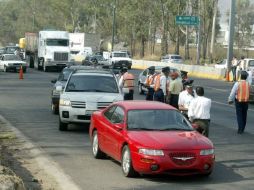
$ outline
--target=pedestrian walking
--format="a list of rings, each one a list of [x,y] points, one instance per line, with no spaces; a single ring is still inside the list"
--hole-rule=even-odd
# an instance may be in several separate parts
[[[170,70],[170,68],[169,67],[166,67],[162,68],[162,74],[158,74],[155,79],[154,90],[155,91],[154,94],[154,101],[166,102],[165,101],[165,99],[167,95],[167,89],[169,88],[167,88],[169,84],[169,80],[168,78]]]
[[[232,65],[231,67],[233,76],[233,81],[236,81],[236,71],[238,63],[238,61],[236,57],[237,56],[233,56],[232,63],[231,61]]]
[[[134,89],[134,85],[135,79],[133,74],[129,73],[127,67],[123,67],[121,70],[121,76],[119,82],[119,87],[124,95],[124,100],[133,100]]]
[[[183,115],[187,118],[188,118],[188,110],[191,102],[194,98],[195,97],[193,89],[193,84],[192,86],[193,81],[188,81],[184,83],[185,89],[184,91],[180,92],[179,96],[178,105],[179,109]]]
[[[245,70],[241,72],[240,81],[236,82],[233,87],[231,91],[230,95],[228,99],[228,103],[231,104],[235,102],[236,113],[238,126],[238,134],[242,134],[244,132],[246,125],[247,117],[248,105],[250,90],[250,86],[248,82],[246,80],[248,76],[248,74]]]
[[[146,95],[146,100],[153,101],[154,91],[154,86],[155,78],[157,74],[155,72],[155,68],[156,67],[152,66],[148,68],[149,72],[145,82],[145,86],[147,87],[148,91]]]
[[[202,87],[196,87],[196,91],[197,97],[193,99],[190,103],[188,111],[188,114],[189,120],[195,124],[199,127],[197,130],[207,137],[209,136],[210,115],[211,103],[211,99],[204,97],[204,88]]]
[[[177,72],[173,72],[171,75],[171,79],[172,79],[169,86],[168,92],[169,100],[169,104],[178,109],[178,104],[179,94],[183,89],[183,85],[181,80],[179,80],[178,76],[179,76]]]

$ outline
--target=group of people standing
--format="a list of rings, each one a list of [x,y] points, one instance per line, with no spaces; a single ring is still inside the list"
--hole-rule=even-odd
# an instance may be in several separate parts
[[[201,130],[204,135],[208,137],[209,131],[210,118],[211,100],[205,97],[204,96],[204,91],[203,87],[197,87],[194,92],[192,84],[193,81],[187,80],[183,82],[177,71],[170,72],[170,67],[166,67],[162,68],[161,72],[155,72],[155,67],[149,67],[149,72],[145,82],[145,85],[148,90],[146,96],[146,100],[151,101],[157,101],[169,104],[182,112],[184,116],[192,122],[197,124]],[[124,95],[124,100],[133,100],[134,76],[130,73],[128,73],[127,68],[123,68],[121,73],[121,77],[119,81],[119,86],[122,90]],[[123,92],[126,90],[123,90],[127,88],[127,92]]]
[[[238,81],[238,80],[240,77],[241,71],[246,71],[248,74],[248,76],[246,80],[250,83],[251,86],[252,82],[252,72],[248,67],[246,64],[245,59],[244,61],[245,57],[243,56],[242,55],[240,60],[238,60],[236,56],[233,56],[233,58],[231,64],[231,69],[233,76],[233,81]]]

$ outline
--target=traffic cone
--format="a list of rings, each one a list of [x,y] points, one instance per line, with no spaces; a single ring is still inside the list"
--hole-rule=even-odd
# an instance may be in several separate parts
[[[24,79],[23,76],[23,71],[22,64],[19,71],[19,79]]]

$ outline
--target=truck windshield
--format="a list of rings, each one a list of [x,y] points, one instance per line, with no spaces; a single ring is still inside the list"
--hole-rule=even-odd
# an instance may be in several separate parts
[[[113,53],[113,57],[128,57],[127,53]]]
[[[49,46],[69,46],[69,40],[65,39],[47,39],[46,41],[46,45]]]

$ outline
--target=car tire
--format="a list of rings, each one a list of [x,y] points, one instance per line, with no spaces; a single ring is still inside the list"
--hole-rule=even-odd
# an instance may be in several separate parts
[[[132,163],[132,161],[129,147],[126,144],[123,148],[122,152],[122,156],[121,163],[122,171],[125,177],[136,177],[138,173],[134,170]]]
[[[143,86],[139,81],[138,86],[139,95],[140,93],[141,95],[145,93],[144,92],[142,89],[142,85]]]
[[[59,109],[56,107],[57,106],[52,103],[51,104],[51,109],[53,114],[57,115],[59,113]]]
[[[63,123],[59,117],[59,130],[62,131],[67,131],[68,129],[68,124],[67,123]]]
[[[93,133],[92,144],[92,151],[94,158],[98,159],[106,157],[105,156],[105,155],[101,150],[99,147],[98,135],[96,129]]]

